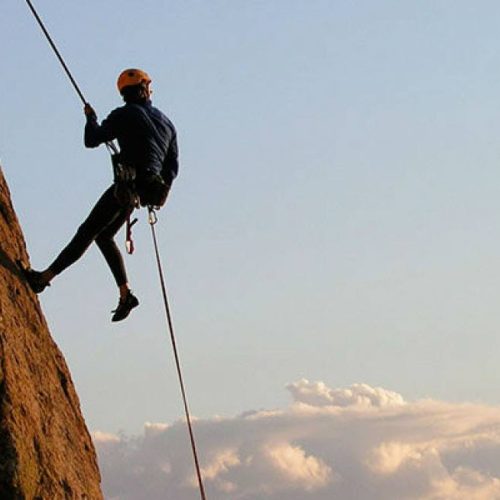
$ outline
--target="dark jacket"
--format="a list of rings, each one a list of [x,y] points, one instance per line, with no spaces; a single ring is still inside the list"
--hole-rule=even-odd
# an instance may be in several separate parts
[[[161,175],[169,185],[178,174],[178,149],[175,128],[170,120],[159,110],[148,101],[140,104],[130,102],[112,111],[99,126],[96,115],[88,115],[84,135],[85,147],[94,148],[105,142],[117,139],[121,152],[123,162],[135,166],[138,178],[152,173]],[[157,132],[153,130],[150,122],[144,114],[149,117]]]

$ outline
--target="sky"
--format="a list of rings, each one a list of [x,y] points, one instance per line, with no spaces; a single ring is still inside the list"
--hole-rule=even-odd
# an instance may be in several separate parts
[[[397,394],[417,412],[457,411],[466,420],[498,413],[499,353],[500,212],[499,125],[500,44],[498,32],[499,2],[452,0],[395,1],[260,0],[55,2],[38,0],[35,4],[86,97],[101,118],[121,103],[114,82],[124,67],[142,67],[152,76],[153,101],[178,127],[181,169],[157,227],[191,411],[202,422],[245,426],[247,412],[296,413],[284,388],[303,380],[339,391],[360,384]],[[142,303],[124,323],[110,324],[110,312],[118,302],[114,283],[98,250],[94,247],[40,296],[52,333],[68,361],[89,429],[101,436],[137,436],[140,451],[153,427],[169,442],[176,443],[176,425],[183,412],[164,316],[146,213],[135,227],[136,254],[126,260],[132,288]],[[34,269],[47,267],[112,180],[106,149],[86,150],[82,142],[84,120],[82,106],[24,2],[6,0],[0,7],[0,53],[5,83],[1,95],[0,159],[26,239]],[[312,464],[318,498],[326,498],[339,472],[329,451],[296,441],[293,433],[266,457],[277,463],[280,454]],[[455,459],[451,468],[437,445],[432,445],[448,473],[443,489],[469,480],[498,493],[498,471]],[[397,430],[388,431],[388,443],[366,440],[366,447],[433,462],[419,444],[445,438],[433,427],[425,437],[409,422],[410,439],[394,451],[391,442],[401,440]],[[228,464],[247,459],[228,436]],[[303,422],[319,440],[325,431],[320,417]],[[246,499],[265,498],[228,476]],[[371,410],[382,423],[391,416],[377,406]],[[346,454],[363,445],[362,440],[345,444]],[[371,419],[362,430],[367,436],[375,430]],[[346,431],[358,422],[347,412]],[[421,486],[433,498],[440,498],[432,486]],[[225,488],[215,471],[212,487]],[[428,485],[438,479],[429,471]],[[218,451],[205,441],[214,458]]]

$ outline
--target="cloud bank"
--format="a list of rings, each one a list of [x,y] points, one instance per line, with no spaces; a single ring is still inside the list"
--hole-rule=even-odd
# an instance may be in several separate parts
[[[207,496],[211,500],[329,500],[336,498],[347,500],[500,500],[500,408],[469,404],[454,404],[429,400],[405,402],[402,396],[386,389],[357,384],[345,389],[331,389],[321,382],[310,382],[304,379],[287,386],[294,400],[288,409],[250,412],[231,418],[217,418],[195,421],[195,429]],[[143,437],[129,438],[96,432],[94,438],[98,451],[105,493],[107,500],[162,500],[166,498],[193,500],[199,498],[184,421],[171,424],[146,424]]]

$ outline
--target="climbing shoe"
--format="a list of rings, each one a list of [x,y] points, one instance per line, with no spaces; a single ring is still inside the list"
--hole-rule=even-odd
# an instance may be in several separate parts
[[[122,300],[122,297],[119,301],[118,307],[112,311],[113,315],[112,318],[112,322],[120,321],[126,318],[130,314],[131,310],[139,305],[139,300],[134,296],[130,290],[129,290],[127,294]]]
[[[43,277],[42,272],[36,271],[30,268],[22,269],[22,270],[27,281],[33,291],[37,294],[41,293],[46,287],[51,285]]]

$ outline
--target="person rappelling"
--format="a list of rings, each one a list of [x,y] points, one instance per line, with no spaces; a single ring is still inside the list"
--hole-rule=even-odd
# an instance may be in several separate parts
[[[119,289],[118,307],[113,312],[112,321],[119,321],[126,318],[139,302],[130,289],[122,256],[114,240],[115,233],[126,223],[129,254],[134,250],[129,231],[134,222],[129,219],[135,207],[147,206],[166,319],[180,387],[193,459],[201,500],[207,500],[181,366],[155,227],[157,219],[155,210],[165,203],[172,184],[178,172],[178,149],[175,129],[171,121],[151,103],[150,77],[140,69],[127,69],[120,74],[117,85],[126,105],[116,109],[99,125],[96,113],[85,98],[44,24],[30,0],[26,0],[27,4],[83,104],[86,121],[84,137],[85,146],[92,148],[104,143],[111,153],[114,175],[114,184],[105,191],[73,238],[48,268],[43,271],[36,271],[18,263],[34,293],[41,293],[55,277],[81,257],[94,240],[107,261]],[[121,151],[116,148],[113,139],[118,141]]]
[[[87,148],[94,148],[103,143],[107,144],[116,139],[121,153],[113,155],[115,182],[105,191],[71,240],[50,265],[43,271],[25,269],[27,281],[35,293],[40,293],[51,284],[52,280],[79,259],[93,242],[97,244],[111,271],[119,290],[119,303],[112,316],[112,322],[124,320],[140,302],[130,288],[122,255],[114,239],[115,234],[126,223],[134,209],[139,206],[159,207],[164,204],[173,182],[178,172],[178,149],[175,127],[167,116],[151,103],[150,76],[140,69],[126,69],[118,76],[117,87],[126,104],[115,109],[99,124],[96,113],[90,104],[86,103],[84,109],[86,120],[84,135],[84,143]]]

